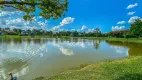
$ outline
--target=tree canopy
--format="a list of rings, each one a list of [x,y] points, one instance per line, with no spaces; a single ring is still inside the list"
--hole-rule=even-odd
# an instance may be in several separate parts
[[[138,19],[132,24],[131,23],[131,27],[130,30],[132,34],[137,36],[137,38],[142,35],[142,20]]]
[[[31,19],[35,16],[34,12],[38,9],[40,9],[39,13],[38,14],[44,18],[48,19],[52,18],[50,19],[57,19],[65,15],[65,11],[68,11],[68,0],[0,0],[0,7],[2,8],[9,7],[14,8],[21,11],[25,12],[25,15],[23,17],[24,20],[33,20]]]

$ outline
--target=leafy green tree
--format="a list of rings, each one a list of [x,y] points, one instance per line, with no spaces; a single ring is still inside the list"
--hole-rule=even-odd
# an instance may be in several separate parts
[[[74,37],[78,37],[79,33],[77,31],[73,31],[75,32],[72,32],[72,36]]]
[[[142,35],[142,20],[138,19],[132,24],[131,25],[130,32],[134,35],[136,35],[137,39]]]
[[[0,0],[0,8],[2,8],[9,7],[14,8],[21,11],[25,12],[25,16],[24,14],[23,19],[28,20],[32,20],[35,15],[34,11],[35,12],[37,13],[38,11],[35,10],[40,9],[39,13],[38,14],[44,18],[48,19],[52,18],[50,19],[57,19],[64,15],[65,11],[69,10],[67,9],[68,5],[68,0]]]
[[[98,37],[101,32],[99,28],[96,28],[95,31],[95,36]]]

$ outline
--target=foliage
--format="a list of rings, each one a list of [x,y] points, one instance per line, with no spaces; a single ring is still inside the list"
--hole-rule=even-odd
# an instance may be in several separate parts
[[[120,31],[114,31],[107,33],[107,36],[115,37],[119,38],[126,37],[127,34],[128,36],[129,30],[122,30]]]
[[[142,35],[142,20],[138,19],[132,24],[131,23],[131,27],[130,30],[132,34],[137,36],[137,38],[140,38],[138,37]]]
[[[21,11],[25,12],[25,16],[24,14],[23,19],[28,20],[33,20],[31,19],[35,16],[34,12],[38,12],[39,11],[35,11],[39,9],[40,10],[39,13],[38,14],[44,18],[48,19],[52,18],[53,19],[57,19],[64,15],[65,11],[69,10],[67,9],[68,5],[68,0],[9,0],[11,1],[7,0],[0,0],[0,8],[11,7],[9,8],[14,8]]]
[[[58,31],[60,32],[49,31],[41,29],[35,29],[29,30],[15,29],[17,28],[12,29],[8,28],[0,28],[0,32],[2,32],[6,35],[13,35],[28,36],[49,36],[53,37],[54,36],[61,37],[65,36],[80,37],[101,37],[104,35],[100,32],[102,31],[97,32],[93,31],[95,32],[85,32],[71,31]]]

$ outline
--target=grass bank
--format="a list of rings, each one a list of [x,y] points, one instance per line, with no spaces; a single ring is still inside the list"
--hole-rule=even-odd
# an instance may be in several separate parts
[[[97,63],[96,64],[86,65],[85,67],[73,70],[69,70],[61,73],[48,79],[42,77],[40,78],[34,79],[37,80],[142,80],[142,57],[134,57],[130,58],[127,58],[119,60],[109,61]]]
[[[142,38],[137,39],[135,38],[128,38],[130,39],[122,38],[104,38],[105,40],[112,41],[116,41],[127,42],[138,43],[142,43]]]

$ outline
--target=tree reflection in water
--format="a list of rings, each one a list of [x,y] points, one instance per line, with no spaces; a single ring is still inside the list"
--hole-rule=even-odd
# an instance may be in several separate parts
[[[142,49],[141,51],[142,47],[142,44],[138,43],[129,43],[125,42],[113,41],[106,41],[107,43],[113,46],[127,47],[129,49],[128,54],[129,52],[129,56],[142,56]]]
[[[98,50],[100,47],[101,40],[93,40],[93,45],[96,50]]]

